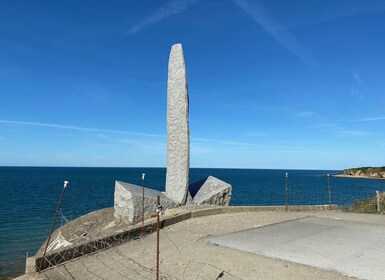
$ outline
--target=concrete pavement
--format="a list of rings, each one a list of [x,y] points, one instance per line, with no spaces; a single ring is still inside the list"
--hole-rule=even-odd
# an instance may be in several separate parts
[[[370,247],[378,240],[380,234],[385,237],[385,217],[380,215],[354,214],[335,211],[298,212],[263,211],[215,215],[189,219],[162,229],[160,233],[160,265],[161,279],[357,279],[343,274],[352,274],[326,266],[328,262],[338,264],[347,264],[352,261],[359,263],[359,268],[367,256],[380,255],[381,248]],[[141,239],[128,242],[110,249],[76,259],[53,268],[48,269],[41,273],[22,277],[23,279],[155,279],[156,253],[156,235],[152,234]],[[343,252],[336,246],[340,243],[350,247],[359,248],[345,260]],[[238,245],[231,248],[230,243],[242,239],[246,247],[251,247],[255,244],[262,244],[266,247],[254,248],[254,253]],[[223,246],[216,246],[201,240],[214,240],[224,238]],[[365,250],[369,246],[368,255],[359,256],[354,254]],[[245,229],[250,233],[238,238],[234,232],[241,234]],[[278,232],[289,231],[286,237],[279,236]],[[376,259],[371,259],[368,263],[382,264]],[[366,236],[357,231],[361,226]],[[315,259],[316,263],[306,262]],[[325,251],[320,250],[325,247]]]
[[[346,275],[372,280],[381,280],[385,278],[385,266],[383,262],[385,258],[385,227],[380,225],[336,219],[315,217],[304,218],[239,232],[203,239],[208,243],[232,248],[261,255],[328,270],[339,272]]]

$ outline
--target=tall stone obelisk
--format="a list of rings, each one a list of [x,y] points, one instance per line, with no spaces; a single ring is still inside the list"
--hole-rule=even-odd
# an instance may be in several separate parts
[[[189,113],[189,100],[185,64],[182,46],[181,44],[176,44],[172,46],[169,58],[168,71],[167,96],[167,163],[166,186],[166,195],[178,203],[185,204],[187,198],[189,182],[190,154],[190,141],[188,117]]]

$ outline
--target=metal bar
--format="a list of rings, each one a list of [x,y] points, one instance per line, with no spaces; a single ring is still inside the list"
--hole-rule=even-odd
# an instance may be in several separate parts
[[[287,213],[288,209],[288,174],[287,171],[285,175],[286,175],[285,191],[285,208]]]
[[[51,238],[56,221],[59,211],[64,195],[66,189],[68,185],[68,181],[64,181],[64,185],[60,199],[57,207],[55,215],[53,220],[48,238],[43,255],[42,260],[40,263],[40,264],[38,272],[40,272],[43,268],[45,262],[45,258],[48,246]]]
[[[145,173],[142,173],[142,228],[141,235],[143,238],[144,234],[144,185]]]
[[[327,174],[328,180],[328,188],[329,204],[329,210],[333,210],[332,209],[331,203],[332,205],[331,197],[331,193],[330,178],[330,174]]]
[[[160,198],[161,197],[157,196],[157,254],[156,259],[157,257],[156,277],[156,280],[159,280],[159,257],[160,251],[159,240],[159,236],[160,218]]]
[[[380,212],[381,208],[380,203],[380,192],[378,191],[376,191],[376,202],[377,206],[376,209],[377,207],[377,212]]]

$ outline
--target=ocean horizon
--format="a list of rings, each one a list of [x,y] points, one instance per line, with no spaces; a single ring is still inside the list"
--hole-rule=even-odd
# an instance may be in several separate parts
[[[69,181],[69,186],[66,191],[61,209],[63,216],[58,217],[56,228],[65,223],[66,219],[71,220],[92,211],[113,206],[114,185],[116,180],[141,185],[141,174],[145,173],[145,186],[160,191],[164,191],[166,172],[166,168],[162,167],[151,168],[129,167],[14,167],[0,167],[0,276],[20,274],[24,272],[26,255],[33,256],[47,237],[62,189],[64,180]],[[286,180],[285,173],[288,172],[288,205],[299,205],[328,204],[329,200],[327,174],[341,173],[341,170],[311,170],[277,169],[203,168],[190,168],[190,183],[200,180],[210,175],[214,176],[232,185],[233,190],[230,206],[271,205],[285,205],[285,186]],[[385,181],[378,180],[330,177],[331,203],[346,206],[351,205],[355,200],[374,196],[376,190],[385,191]]]

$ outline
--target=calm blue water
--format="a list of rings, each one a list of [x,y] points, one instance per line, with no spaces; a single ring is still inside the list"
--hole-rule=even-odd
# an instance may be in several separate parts
[[[113,207],[114,181],[118,180],[141,185],[141,174],[146,173],[145,186],[159,190],[164,190],[164,185],[166,172],[165,168],[81,168],[27,167],[0,167],[0,275],[13,275],[23,273],[26,253],[33,255],[47,237],[62,189],[64,180],[70,181],[70,185],[65,194],[62,206],[62,211],[67,218],[72,219],[94,210],[107,207]],[[197,181],[211,174],[233,185],[233,191],[231,205],[283,205],[285,201],[285,170],[207,169],[190,169],[190,182]],[[295,170],[289,170],[288,187],[288,196],[289,204],[295,205],[302,204],[326,204],[329,200],[327,189],[327,173],[335,173],[339,171]],[[350,205],[355,199],[373,196],[376,190],[385,191],[385,181],[361,179],[332,178],[331,177],[331,192],[332,202],[341,205]],[[62,223],[59,218],[57,224]]]

